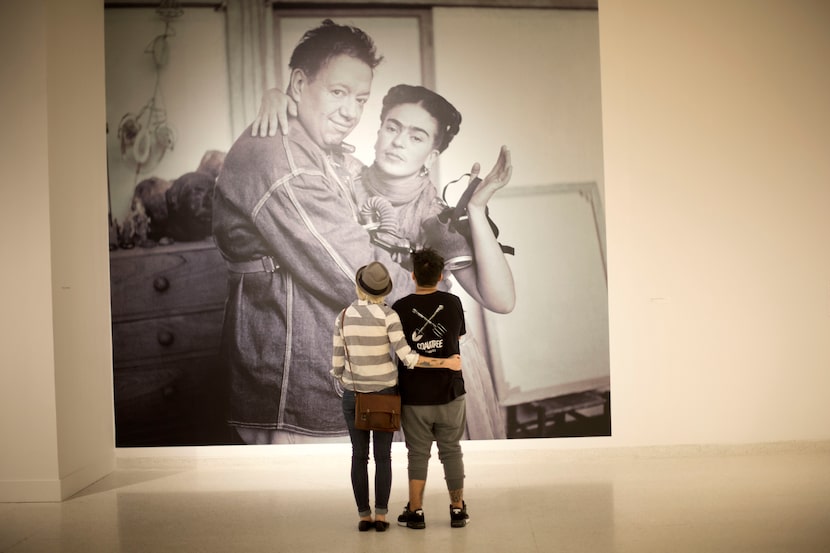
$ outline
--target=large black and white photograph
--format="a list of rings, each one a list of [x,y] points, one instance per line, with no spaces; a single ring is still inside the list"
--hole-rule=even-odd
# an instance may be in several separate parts
[[[463,440],[611,436],[611,397],[598,17],[596,9],[529,9],[417,7],[387,3],[359,8],[316,7],[250,0],[228,0],[218,3],[107,3],[104,10],[112,327],[116,445],[121,447],[349,442],[341,399],[350,380],[338,373],[338,316],[363,293],[407,310],[399,315],[406,340],[423,358],[456,339],[466,407]],[[424,290],[415,272],[427,250],[444,262],[435,288],[460,298],[464,332],[453,337],[449,303],[429,307],[403,300]]]

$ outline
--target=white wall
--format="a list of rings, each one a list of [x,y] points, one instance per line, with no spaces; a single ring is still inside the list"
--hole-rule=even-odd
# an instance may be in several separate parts
[[[0,144],[3,172],[0,229],[3,257],[2,288],[5,292],[0,335],[2,374],[0,385],[0,501],[54,500],[66,497],[109,472],[114,465],[107,238],[105,216],[106,203],[103,66],[103,8],[97,0],[66,2],[55,0],[32,2],[20,0],[4,2],[0,11],[0,39],[5,53],[0,66],[5,122]]]
[[[608,438],[537,441],[533,447],[568,448],[737,443],[830,439],[830,405],[825,398],[830,382],[830,262],[825,241],[830,233],[829,203],[830,91],[830,4],[800,1],[663,2],[619,0],[600,4],[604,171],[608,236],[614,436]],[[101,213],[106,200],[103,124],[103,9],[94,0],[4,2],[1,32],[4,51],[27,54],[2,57],[2,96],[8,112],[2,146],[4,202],[0,206],[6,296],[2,331],[2,384],[0,388],[0,501],[21,490],[32,495],[40,483],[54,484],[97,464],[107,464],[112,454],[111,395],[107,378],[109,351],[105,222]],[[66,16],[71,33],[55,23],[58,15]],[[74,94],[80,82],[87,90],[85,97]]]
[[[47,52],[46,56],[49,171],[49,188],[54,365],[60,492],[66,498],[112,470],[113,423],[111,349],[103,340],[110,341],[109,290],[109,272],[108,237],[103,215],[107,203],[103,188],[106,182],[105,137],[100,133],[105,126],[105,94],[100,84],[104,77],[104,61],[101,49],[103,38],[103,15],[100,3],[93,0],[70,2],[47,0]]]
[[[4,261],[0,279],[4,292],[3,315],[0,319],[2,382],[0,386],[0,443],[4,444],[0,462],[0,489],[12,497],[23,486],[36,487],[38,492],[51,490],[58,468],[51,291],[49,163],[47,110],[47,48],[46,7],[44,2],[26,3],[21,0],[16,5],[15,17],[6,17],[13,7],[5,3],[0,21],[0,43],[4,52],[21,51],[21,44],[29,51],[27,57],[4,56],[0,65],[2,104],[15,109],[6,109],[5,132],[0,133],[0,154],[3,160],[2,188],[4,199],[0,204],[0,241]]]
[[[602,1],[599,8],[604,122],[614,435],[613,444],[742,443],[830,438],[830,273],[828,249],[830,186],[830,3],[802,0],[658,2],[646,0]]]

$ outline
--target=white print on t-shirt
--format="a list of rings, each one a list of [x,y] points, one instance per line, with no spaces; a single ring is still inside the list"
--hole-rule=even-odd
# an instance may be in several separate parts
[[[439,323],[433,323],[432,320],[440,311],[444,309],[444,304],[439,304],[434,313],[428,318],[419,312],[417,309],[413,308],[412,312],[421,318],[425,321],[424,325],[412,333],[412,338],[413,342],[419,342],[424,337],[423,333],[427,326],[430,326],[437,337],[442,337],[446,332],[446,328]]]
[[[443,342],[442,338],[437,340],[432,340],[424,342],[420,342],[416,344],[417,349],[425,351],[433,351],[439,349],[443,347]]]

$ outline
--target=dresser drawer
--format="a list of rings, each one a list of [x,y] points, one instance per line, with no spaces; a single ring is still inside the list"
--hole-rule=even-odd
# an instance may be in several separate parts
[[[175,357],[185,355],[200,355],[206,353],[214,353],[219,351],[222,330],[223,310],[213,310],[205,312],[122,322],[113,325],[113,360],[115,365],[132,362],[143,359],[154,359],[164,357]]]
[[[151,366],[132,366],[114,370],[114,388],[116,431],[116,445],[121,447],[142,446],[208,445],[228,443],[231,432],[224,421],[225,389],[218,359],[215,355],[167,362]]]
[[[137,249],[112,252],[110,259],[111,279],[111,305],[113,321],[158,312],[172,312],[200,306],[222,306],[227,295],[226,264],[211,240],[195,244],[162,246],[151,249]]]
[[[217,444],[228,443],[229,430],[224,420],[224,397],[228,392],[219,357],[224,305],[227,289],[226,265],[211,239],[142,249],[111,251],[111,295],[116,445],[133,447]]]

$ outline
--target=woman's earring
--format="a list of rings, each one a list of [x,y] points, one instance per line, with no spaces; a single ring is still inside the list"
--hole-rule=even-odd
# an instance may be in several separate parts
[[[429,174],[429,170],[426,166],[422,166],[421,170],[420,168],[419,176],[424,177],[428,176]]]

